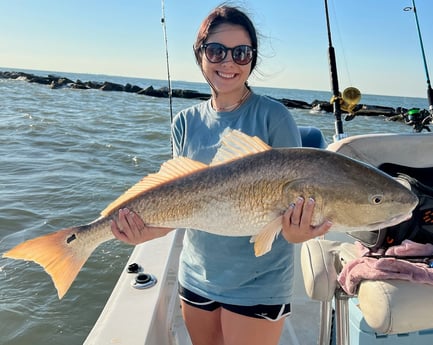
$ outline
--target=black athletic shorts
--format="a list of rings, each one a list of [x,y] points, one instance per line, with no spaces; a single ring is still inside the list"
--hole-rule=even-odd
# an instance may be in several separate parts
[[[205,298],[185,288],[179,284],[178,290],[180,299],[189,305],[207,311],[213,311],[221,307],[232,312],[242,315],[255,318],[262,318],[271,321],[277,321],[289,315],[290,315],[291,309],[290,304],[270,305],[264,305],[260,304],[252,306],[242,306],[222,303]]]

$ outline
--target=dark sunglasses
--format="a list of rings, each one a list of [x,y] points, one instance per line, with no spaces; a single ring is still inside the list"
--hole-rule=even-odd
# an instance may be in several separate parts
[[[251,62],[254,56],[255,49],[248,45],[241,45],[229,48],[219,43],[209,43],[205,44],[202,44],[200,48],[204,50],[207,60],[212,63],[219,63],[223,61],[226,57],[229,50],[231,51],[233,61],[237,64],[242,65],[246,65]]]

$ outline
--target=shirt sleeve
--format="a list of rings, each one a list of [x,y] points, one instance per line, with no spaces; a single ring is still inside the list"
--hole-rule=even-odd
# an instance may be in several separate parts
[[[185,137],[184,132],[185,134],[185,119],[182,111],[175,116],[171,128],[171,137],[172,143],[173,157],[178,157],[183,155],[183,150]]]
[[[273,147],[298,147],[302,146],[301,138],[299,130],[297,125],[292,115],[288,109],[283,105],[274,101],[272,108],[272,113],[269,118],[269,126],[268,126],[270,142],[269,144]]]

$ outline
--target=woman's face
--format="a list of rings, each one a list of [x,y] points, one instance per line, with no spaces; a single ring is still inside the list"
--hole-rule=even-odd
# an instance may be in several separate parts
[[[234,62],[232,56],[232,51],[230,50],[223,61],[218,63],[213,63],[209,62],[205,55],[204,50],[202,53],[202,70],[211,84],[216,90],[221,95],[225,93],[230,93],[244,89],[244,85],[248,78],[251,70],[251,62],[245,65],[240,65]],[[247,45],[251,46],[251,40],[247,32],[242,26],[229,24],[221,24],[214,30],[209,35],[205,43],[219,43],[228,48],[232,48],[241,45]]]

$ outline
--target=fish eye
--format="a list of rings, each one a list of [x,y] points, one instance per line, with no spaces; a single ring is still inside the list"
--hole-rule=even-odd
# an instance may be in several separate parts
[[[383,195],[377,194],[379,195],[374,195],[370,197],[370,201],[373,205],[377,205],[381,204],[383,199]]]

